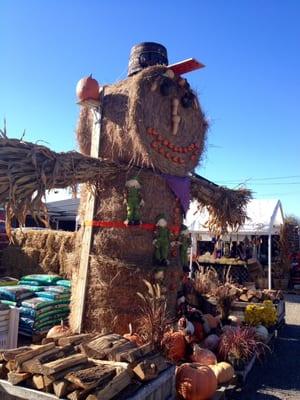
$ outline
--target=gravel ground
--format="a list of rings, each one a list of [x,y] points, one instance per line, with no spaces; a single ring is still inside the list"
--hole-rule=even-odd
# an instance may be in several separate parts
[[[285,400],[300,400],[300,296],[292,295],[286,295],[286,325],[279,331],[278,336],[274,343],[274,350],[272,354],[268,356],[266,361],[262,364],[257,363],[249,375],[245,386],[242,391],[228,400],[274,400],[278,399]]]

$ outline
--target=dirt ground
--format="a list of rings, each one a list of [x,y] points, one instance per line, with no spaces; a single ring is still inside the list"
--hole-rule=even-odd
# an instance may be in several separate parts
[[[232,398],[232,400],[300,400],[300,296],[290,295],[286,295],[286,325],[278,332],[278,336],[273,345],[274,349],[273,353],[267,357],[267,360],[262,364],[257,363],[255,367],[248,377],[247,382],[242,391]]]

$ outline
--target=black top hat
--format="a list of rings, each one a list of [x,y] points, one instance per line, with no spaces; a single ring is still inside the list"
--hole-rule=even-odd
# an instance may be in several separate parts
[[[167,50],[164,46],[158,43],[152,42],[143,42],[132,47],[130,55],[129,63],[128,68],[128,76],[131,76],[145,68],[155,65],[168,65],[168,61]]]
[[[194,58],[190,58],[168,66],[168,61],[167,49],[162,45],[158,43],[152,42],[143,42],[132,47],[129,60],[128,71],[128,76],[131,76],[150,66],[157,65],[164,65],[173,70],[175,74],[179,75],[193,71],[200,68],[204,68],[204,64],[203,64]]]

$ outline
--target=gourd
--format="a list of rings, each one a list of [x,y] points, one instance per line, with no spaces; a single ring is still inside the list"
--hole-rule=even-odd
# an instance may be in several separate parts
[[[220,340],[219,336],[215,335],[216,334],[212,334],[208,336],[207,336],[205,340],[204,339],[204,344],[205,348],[206,348],[212,351],[215,350],[218,346]]]
[[[191,357],[192,362],[201,363],[199,364],[205,365],[209,365],[216,364],[217,360],[215,354],[211,351],[207,349],[201,348],[199,345],[195,344],[193,346],[193,353]]]
[[[217,387],[217,379],[213,371],[207,366],[196,363],[190,363],[192,364],[185,363],[178,367],[176,371],[176,389],[177,393],[182,399],[187,400],[207,400],[211,398],[216,391]]]
[[[267,328],[262,325],[258,325],[255,329],[256,331],[256,335],[262,342],[266,343],[268,340],[268,332]]]
[[[90,76],[82,78],[77,84],[76,89],[76,94],[79,101],[83,101],[92,99],[93,100],[98,100],[99,98],[99,83],[93,78],[92,77],[92,73]]]
[[[232,379],[234,375],[234,370],[230,363],[225,362],[221,362],[214,365],[211,365],[209,366],[214,373],[216,377],[219,384],[223,384],[228,382]]]
[[[133,333],[132,326],[131,322],[129,325],[129,333],[123,335],[124,338],[129,340],[131,342],[137,345],[137,346],[141,346],[143,343],[142,339],[141,338],[137,333]]]
[[[203,316],[206,321],[208,324],[210,329],[216,329],[218,327],[219,323],[220,322],[218,318],[213,316],[210,314],[204,314]]]
[[[165,333],[164,337],[162,341],[162,345],[165,351],[166,355],[166,357],[173,361],[177,362],[178,361],[184,358],[186,351],[186,343],[184,335],[182,332],[174,332],[170,331],[170,332]]]
[[[57,338],[66,336],[72,334],[69,327],[65,325],[64,326],[63,320],[62,320],[60,325],[56,325],[51,328],[48,332],[46,337],[49,338]]]

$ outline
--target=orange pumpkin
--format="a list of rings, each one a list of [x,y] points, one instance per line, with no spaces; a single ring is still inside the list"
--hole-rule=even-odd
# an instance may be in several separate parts
[[[174,332],[170,331],[170,332],[165,333],[163,340],[162,339],[162,344],[166,354],[166,357],[173,361],[177,362],[178,361],[184,358],[186,351],[186,343],[184,335],[182,332]]]
[[[140,336],[136,333],[131,333],[133,332],[132,328],[132,324],[129,324],[129,333],[123,335],[124,338],[137,345],[138,346],[142,346],[143,344],[143,342]]]
[[[77,84],[76,89],[76,94],[79,101],[82,101],[91,99],[95,100],[99,100],[99,84],[90,74],[90,76],[82,78]]]
[[[191,361],[202,364],[203,365],[212,365],[217,363],[217,359],[214,353],[211,351],[207,349],[201,348],[199,345],[195,344],[193,346],[193,353],[191,357]]]
[[[217,379],[214,373],[208,366],[202,365],[196,363],[188,364],[186,363],[177,368],[176,375],[176,388],[177,394],[185,400],[207,400],[211,398],[216,391],[217,387]]]

